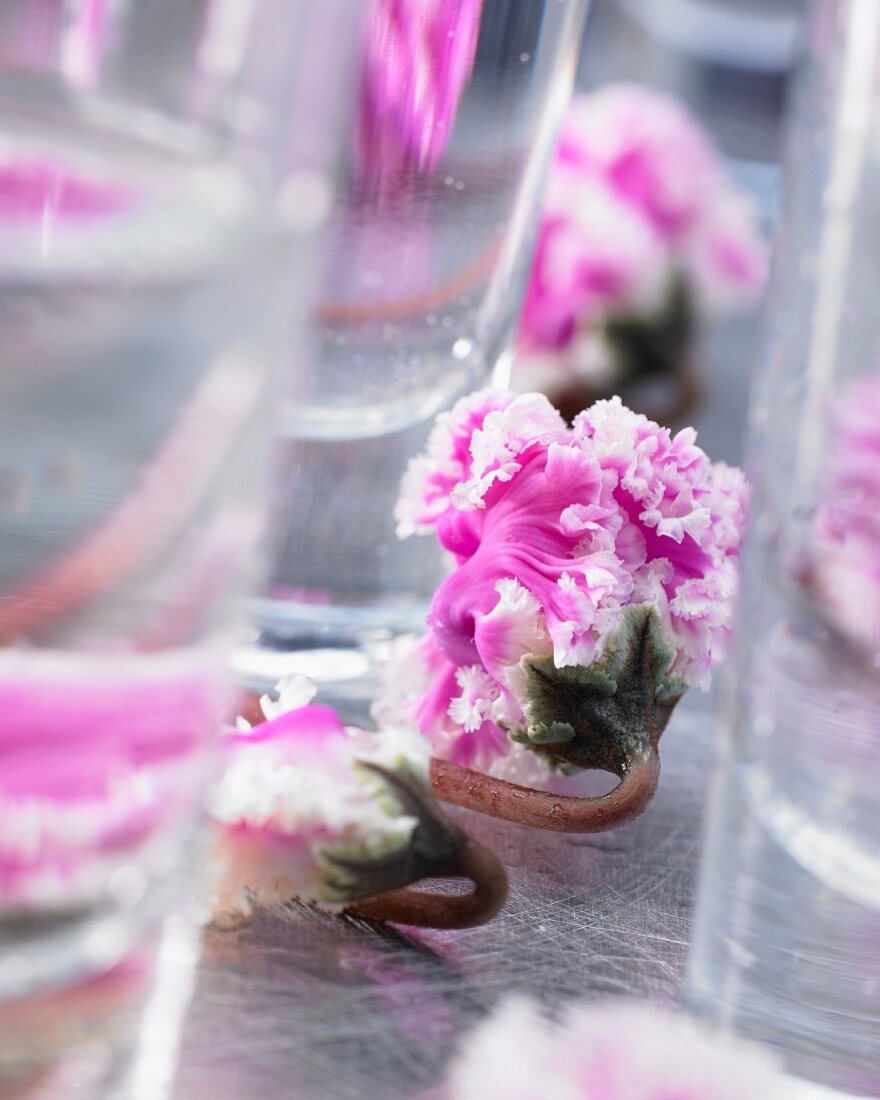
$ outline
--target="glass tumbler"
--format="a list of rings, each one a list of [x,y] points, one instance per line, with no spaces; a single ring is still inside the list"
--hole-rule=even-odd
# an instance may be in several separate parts
[[[722,752],[712,790],[687,985],[689,1006],[704,1019],[774,1047],[792,1078],[795,1095],[880,1097],[880,317],[876,305],[880,255],[880,7],[874,0],[820,0],[812,12],[808,63],[801,74],[788,134],[787,195],[762,363],[752,395],[752,475],[755,487],[736,650],[726,677]]]
[[[316,264],[317,294],[310,314],[309,339],[279,417],[269,544],[269,582],[257,608],[257,644],[239,656],[239,672],[255,688],[271,683],[283,672],[301,671],[317,679],[332,702],[368,695],[373,657],[396,632],[423,627],[428,598],[439,576],[439,556],[426,542],[400,543],[395,536],[394,505],[407,460],[424,445],[430,418],[464,394],[484,385],[502,364],[524,291],[545,172],[558,121],[569,98],[586,0],[367,0],[354,46],[353,73],[328,227]]]
[[[259,0],[245,5],[218,0],[6,0],[0,7],[0,575],[0,1003],[37,998],[117,966],[152,932],[196,873],[201,796],[209,774],[210,747],[227,701],[226,656],[252,545],[260,529],[269,368],[279,324],[302,294],[293,255],[321,214],[319,133],[310,150],[288,139],[302,120],[298,57],[311,46],[309,24],[325,33],[340,5]],[[325,101],[335,94],[333,56],[324,60]]]

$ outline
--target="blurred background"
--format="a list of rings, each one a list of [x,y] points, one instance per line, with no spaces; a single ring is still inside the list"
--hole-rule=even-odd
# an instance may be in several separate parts
[[[771,235],[779,212],[781,179],[780,162],[784,136],[783,119],[789,87],[801,50],[802,23],[807,13],[806,0],[593,0],[577,76],[577,89],[585,92],[612,81],[635,81],[678,97],[707,129],[723,155],[734,181],[749,194],[759,210],[766,231]],[[742,461],[748,398],[748,382],[757,357],[761,303],[753,309],[713,324],[706,334],[701,355],[707,392],[692,417],[703,447],[715,458],[736,463]]]

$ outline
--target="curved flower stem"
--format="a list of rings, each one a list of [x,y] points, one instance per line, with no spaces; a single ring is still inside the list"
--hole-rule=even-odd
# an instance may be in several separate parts
[[[508,896],[508,879],[503,866],[495,854],[468,836],[461,845],[459,862],[452,875],[472,880],[473,887],[469,892],[454,894],[429,892],[411,887],[391,890],[348,906],[346,912],[351,915],[378,921],[441,929],[462,929],[486,923],[500,911]]]
[[[595,797],[576,797],[559,795],[518,785],[435,758],[431,762],[431,782],[435,794],[444,801],[511,822],[551,831],[574,833],[600,832],[628,822],[641,814],[652,799],[659,781],[660,763],[656,747],[652,746],[642,755],[636,756],[622,772],[620,783],[606,795]]]

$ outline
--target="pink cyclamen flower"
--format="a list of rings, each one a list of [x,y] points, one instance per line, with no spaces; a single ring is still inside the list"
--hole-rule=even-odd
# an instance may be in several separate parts
[[[660,93],[637,85],[613,84],[574,99],[558,144],[558,163],[573,171],[604,179],[617,197],[639,211],[661,236],[670,240],[680,240],[701,217],[708,199],[722,187],[724,181],[716,153],[709,139],[681,104]]]
[[[520,344],[525,357],[543,352],[558,356],[586,332],[599,337],[609,320],[663,317],[678,286],[684,291],[687,310],[695,317],[727,310],[753,299],[765,278],[766,252],[750,204],[727,179],[712,143],[682,106],[661,94],[633,85],[610,85],[591,94],[575,97],[565,121],[550,176],[544,214],[520,328]]]
[[[375,766],[421,784],[427,779],[427,749],[421,737],[401,729],[372,733],[345,727],[331,707],[309,704],[315,687],[299,676],[280,681],[277,701],[264,696],[260,703],[267,720],[253,729],[241,719],[238,732],[226,736],[223,773],[211,792],[208,811],[221,830],[217,864],[222,880],[215,906],[219,923],[231,924],[247,917],[249,904],[243,890],[246,886],[264,900],[297,899],[339,906],[353,897],[387,888],[387,883],[360,892],[359,876],[368,881],[372,866],[407,848],[417,823]]]
[[[880,373],[874,372],[845,389],[832,408],[828,449],[828,462],[822,502],[816,514],[811,569],[814,583],[830,615],[841,629],[875,654],[880,654]]]
[[[385,720],[414,721],[441,758],[486,770],[511,750],[511,737],[541,752],[542,746],[568,740],[569,748],[558,747],[557,758],[575,766],[590,766],[575,748],[579,737],[543,695],[542,685],[568,683],[622,660],[625,647],[650,636],[651,660],[656,664],[657,704],[670,707],[688,685],[704,683],[726,640],[737,580],[737,555],[745,519],[746,483],[740,471],[708,460],[689,428],[676,435],[624,407],[618,398],[598,402],[568,426],[543,395],[485,391],[464,399],[438,420],[424,457],[414,460],[405,478],[397,512],[401,534],[433,530],[456,566],[434,595],[428,620],[430,633],[407,648],[405,673],[395,665],[396,688],[381,695],[376,710]],[[641,674],[634,664],[614,672],[615,684]]]
[[[557,171],[552,175],[521,321],[522,338],[533,347],[557,351],[570,345],[576,339],[584,319],[627,310],[644,313],[659,310],[668,289],[669,266],[668,253],[659,237],[642,215],[615,195],[602,181],[578,177],[571,170]]]
[[[452,134],[461,97],[472,70],[479,31],[482,0],[371,0],[366,13],[360,63],[358,139],[359,176],[376,191],[396,184],[404,172],[430,172],[440,158]]]
[[[623,1003],[571,1006],[558,1023],[551,1023],[536,1004],[524,999],[510,999],[476,1030],[452,1065],[445,1087],[439,1092],[443,1100],[480,1100],[491,1095],[511,1100],[758,1100],[777,1100],[787,1095],[783,1078],[771,1056],[759,1048],[708,1033],[690,1021],[661,1008]]]

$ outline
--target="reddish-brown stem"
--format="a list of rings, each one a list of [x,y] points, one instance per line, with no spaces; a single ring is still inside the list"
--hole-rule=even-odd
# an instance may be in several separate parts
[[[431,762],[431,782],[435,794],[444,801],[501,819],[540,829],[570,833],[600,832],[625,823],[640,815],[652,799],[659,779],[660,763],[656,748],[652,747],[645,755],[634,758],[621,774],[621,782],[609,793],[596,797],[577,797],[560,795],[522,786],[434,758]]]
[[[455,894],[428,892],[410,886],[390,891],[353,904],[345,910],[351,915],[384,922],[392,922],[412,926],[451,930],[471,927],[488,922],[501,910],[507,898],[508,884],[505,869],[493,852],[471,838],[464,839],[454,877],[470,878],[474,886],[469,892]]]

